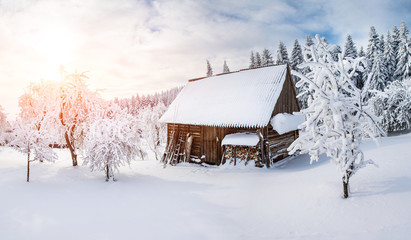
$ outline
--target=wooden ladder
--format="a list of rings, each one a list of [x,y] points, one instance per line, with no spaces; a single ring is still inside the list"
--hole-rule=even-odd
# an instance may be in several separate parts
[[[183,140],[182,136],[180,136],[177,141],[176,146],[174,149],[172,157],[171,156],[170,163],[171,165],[175,165],[180,162],[179,160],[181,155],[184,155],[184,153],[181,153],[181,146],[184,145],[185,141],[186,140]]]

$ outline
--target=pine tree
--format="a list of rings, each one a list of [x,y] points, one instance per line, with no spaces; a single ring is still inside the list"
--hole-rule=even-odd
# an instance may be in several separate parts
[[[343,58],[350,58],[354,59],[358,57],[358,53],[355,44],[352,39],[351,35],[347,35],[346,40],[344,47],[343,54]],[[363,71],[357,70],[356,71],[353,77],[353,80],[357,88],[362,88],[362,85]],[[365,66],[361,66],[362,68]],[[360,65],[362,65],[361,62]]]
[[[353,58],[353,59],[358,57],[357,50],[353,41],[351,35],[347,35],[346,41],[344,47],[344,52],[343,56],[344,58],[348,57]]]
[[[262,66],[269,66],[274,64],[274,62],[271,54],[269,50],[268,49],[264,49],[262,53]]]
[[[302,53],[302,50],[300,45],[297,39],[296,39],[294,43],[294,47],[293,47],[291,55],[290,66],[292,70],[297,70],[297,65],[301,64],[304,60]]]
[[[400,41],[397,59],[398,60],[395,73],[395,76],[397,80],[401,81],[411,76],[411,44],[408,38],[409,31],[407,27],[404,22],[401,22],[400,35]]]
[[[372,68],[374,61],[375,56],[381,52],[380,45],[380,41],[379,36],[376,32],[375,27],[372,26],[370,29],[369,37],[370,37],[367,49],[366,55],[367,59],[370,63],[370,69]]]
[[[401,40],[400,36],[400,32],[396,26],[394,26],[392,30],[392,42],[393,50],[394,54],[396,57],[397,58],[399,49],[399,47]],[[396,60],[395,67],[397,64],[398,59],[397,59]]]
[[[373,59],[374,63],[368,76],[369,80],[369,90],[372,90],[383,91],[386,85],[386,81],[387,77],[386,72],[386,67],[384,63],[384,58],[382,53],[376,53]]]
[[[360,67],[364,69],[364,71],[358,73],[358,77],[356,78],[357,82],[355,84],[357,88],[362,89],[367,78],[368,74],[367,75],[368,69],[367,63],[366,65],[365,62],[361,62],[359,65]],[[358,52],[358,57],[366,57],[366,54],[363,47],[361,46],[359,51]]]
[[[289,63],[288,53],[286,47],[282,41],[280,41],[277,52],[277,59],[276,64],[282,64]]]
[[[257,52],[256,53],[255,57],[256,55],[256,62],[254,63],[256,63],[255,67],[261,67],[262,66],[262,62],[260,54]]]
[[[223,73],[229,73],[230,71],[228,66],[226,62],[226,60],[224,60],[223,69]]]
[[[206,76],[209,77],[213,76],[213,71],[210,64],[208,60],[207,61],[207,72]]]
[[[384,55],[384,60],[386,68],[387,74],[387,81],[390,82],[394,81],[395,79],[394,75],[396,68],[396,56],[394,50],[393,39],[390,34],[391,33],[387,32],[386,43],[385,42]]]
[[[251,69],[256,67],[256,60],[254,54],[254,53],[255,52],[251,51],[250,61],[249,68]]]
[[[342,53],[341,47],[338,45],[330,45],[329,48],[331,54],[334,60],[334,61],[338,61],[339,55],[340,54]]]
[[[296,67],[305,61],[304,60],[301,47],[297,39],[296,39],[294,43],[290,61],[290,68],[295,71],[297,71],[301,73],[308,72],[303,70]],[[301,108],[306,108],[307,104],[306,102],[308,97],[307,93],[302,95],[298,95],[298,98],[299,104]],[[293,75],[292,78],[295,86],[298,81],[300,81],[300,77],[299,79],[298,77]],[[301,91],[302,87],[295,87],[296,89],[296,93],[299,94]]]
[[[361,46],[359,51],[358,52],[358,57],[365,57],[366,55],[363,47]]]

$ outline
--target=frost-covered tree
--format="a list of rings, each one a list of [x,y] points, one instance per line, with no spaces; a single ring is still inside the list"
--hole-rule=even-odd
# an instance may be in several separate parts
[[[12,142],[9,143],[9,145],[18,151],[27,154],[27,182],[29,182],[30,176],[30,162],[39,161],[47,161],[54,162],[57,158],[56,154],[49,145],[53,142],[54,139],[45,128],[37,129],[33,123],[25,121],[19,119],[14,123],[13,130],[14,138]]]
[[[32,123],[37,130],[39,130],[44,127],[48,128],[48,131],[52,131],[56,129],[57,122],[56,117],[51,114],[56,110],[55,105],[55,99],[53,99],[59,87],[57,82],[47,81],[42,81],[38,83],[31,82],[25,90],[25,93],[19,97],[19,104],[20,111],[19,115],[23,121]]]
[[[312,46],[313,44],[314,46],[314,42],[312,36],[309,34],[307,34],[306,37],[306,41],[305,45],[308,47]]]
[[[255,57],[255,59],[256,57],[255,62],[256,60],[255,65],[256,63],[255,67],[261,67],[262,65],[262,60],[259,52],[256,52]]]
[[[402,80],[406,79],[411,76],[411,42],[408,38],[409,31],[407,27],[404,22],[401,22],[400,35],[400,40],[397,58],[397,64],[395,73],[396,79],[401,81]]]
[[[384,92],[379,92],[369,100],[374,109],[375,114],[382,117],[382,125],[385,130],[389,132],[410,129],[411,127],[411,91],[404,85],[402,81],[396,80],[389,85],[385,88]]]
[[[56,96],[55,101],[57,105],[55,114],[60,123],[62,134],[72,157],[73,166],[77,166],[77,159],[78,151],[82,146],[85,133],[85,124],[87,123],[89,115],[94,111],[100,107],[101,99],[96,91],[94,92],[88,89],[86,82],[87,76],[83,73],[75,73],[67,75],[64,81],[60,83],[59,89]]]
[[[213,71],[209,61],[207,59],[207,71],[206,76],[209,77],[213,76]]]
[[[263,66],[269,66],[274,64],[274,63],[271,53],[268,49],[264,49],[262,53],[262,57],[261,64]]]
[[[318,161],[319,155],[324,153],[333,159],[336,163],[340,171],[343,184],[344,199],[348,197],[349,181],[352,176],[361,168],[373,162],[365,159],[360,147],[361,140],[366,137],[377,137],[383,132],[378,127],[377,119],[373,114],[368,106],[364,104],[366,88],[362,91],[355,87],[352,78],[356,70],[361,70],[359,63],[363,58],[351,59],[342,59],[340,54],[338,61],[334,61],[333,57],[328,45],[317,35],[316,37],[317,43],[311,46],[310,54],[312,57],[312,61],[300,65],[299,68],[310,67],[312,71],[305,75],[295,71],[291,72],[302,79],[296,84],[300,86],[306,85],[306,90],[312,91],[312,96],[308,102],[308,108],[301,111],[306,115],[306,120],[301,126],[300,136],[292,143],[288,149],[291,155],[299,150],[303,153],[309,153],[312,161]]]
[[[223,69],[223,73],[229,73],[230,71],[230,70],[226,62],[226,60],[224,60]]]
[[[344,58],[349,57],[354,59],[358,57],[358,55],[356,47],[352,39],[351,35],[347,35],[346,40],[344,47],[344,52],[343,56]]]
[[[277,57],[276,64],[284,64],[289,63],[288,53],[285,44],[281,41],[280,41],[277,52]]]
[[[256,60],[255,58],[254,53],[252,50],[251,53],[249,67],[251,69],[256,67]]]
[[[160,118],[167,109],[164,105],[160,103],[152,108],[146,108],[141,111],[139,115],[139,120],[144,123],[142,127],[142,132],[143,136],[147,143],[151,151],[154,153],[156,160],[161,160],[161,155],[163,151],[162,147],[166,141],[166,124],[159,122]]]
[[[114,172],[118,172],[120,166],[129,165],[131,161],[139,157],[140,140],[138,132],[138,124],[136,118],[134,117],[125,110],[115,105],[112,105],[108,107],[100,109],[92,114],[87,125],[83,151],[84,159],[83,165],[88,165],[92,170],[105,171],[107,182],[111,177],[114,181]]]

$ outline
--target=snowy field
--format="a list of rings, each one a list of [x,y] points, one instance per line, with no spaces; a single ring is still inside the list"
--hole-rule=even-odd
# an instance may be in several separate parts
[[[26,183],[26,156],[1,146],[0,154],[0,240],[17,239],[100,239],[251,239],[409,239],[411,231],[411,133],[403,135],[383,138],[380,147],[369,141],[362,146],[367,158],[373,158],[380,168],[369,166],[359,171],[351,180],[351,196],[346,200],[342,198],[342,184],[335,165],[323,156],[318,163],[310,164],[307,156],[299,156],[276,168],[264,169],[245,167],[204,167],[188,164],[164,168],[156,161],[152,160],[132,162],[131,168],[123,167],[116,182],[106,182],[103,172],[92,172],[86,167],[72,167],[68,151],[58,151],[60,160],[55,163],[33,163],[31,170],[31,183]]]

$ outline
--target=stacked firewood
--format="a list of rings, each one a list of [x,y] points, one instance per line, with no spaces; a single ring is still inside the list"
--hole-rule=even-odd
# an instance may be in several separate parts
[[[225,161],[223,162],[235,165],[240,162],[244,162],[245,165],[247,165],[249,161],[255,161],[256,165],[260,160],[259,161],[258,151],[256,147],[242,146],[238,146],[226,145],[225,148],[224,156],[223,157]]]

